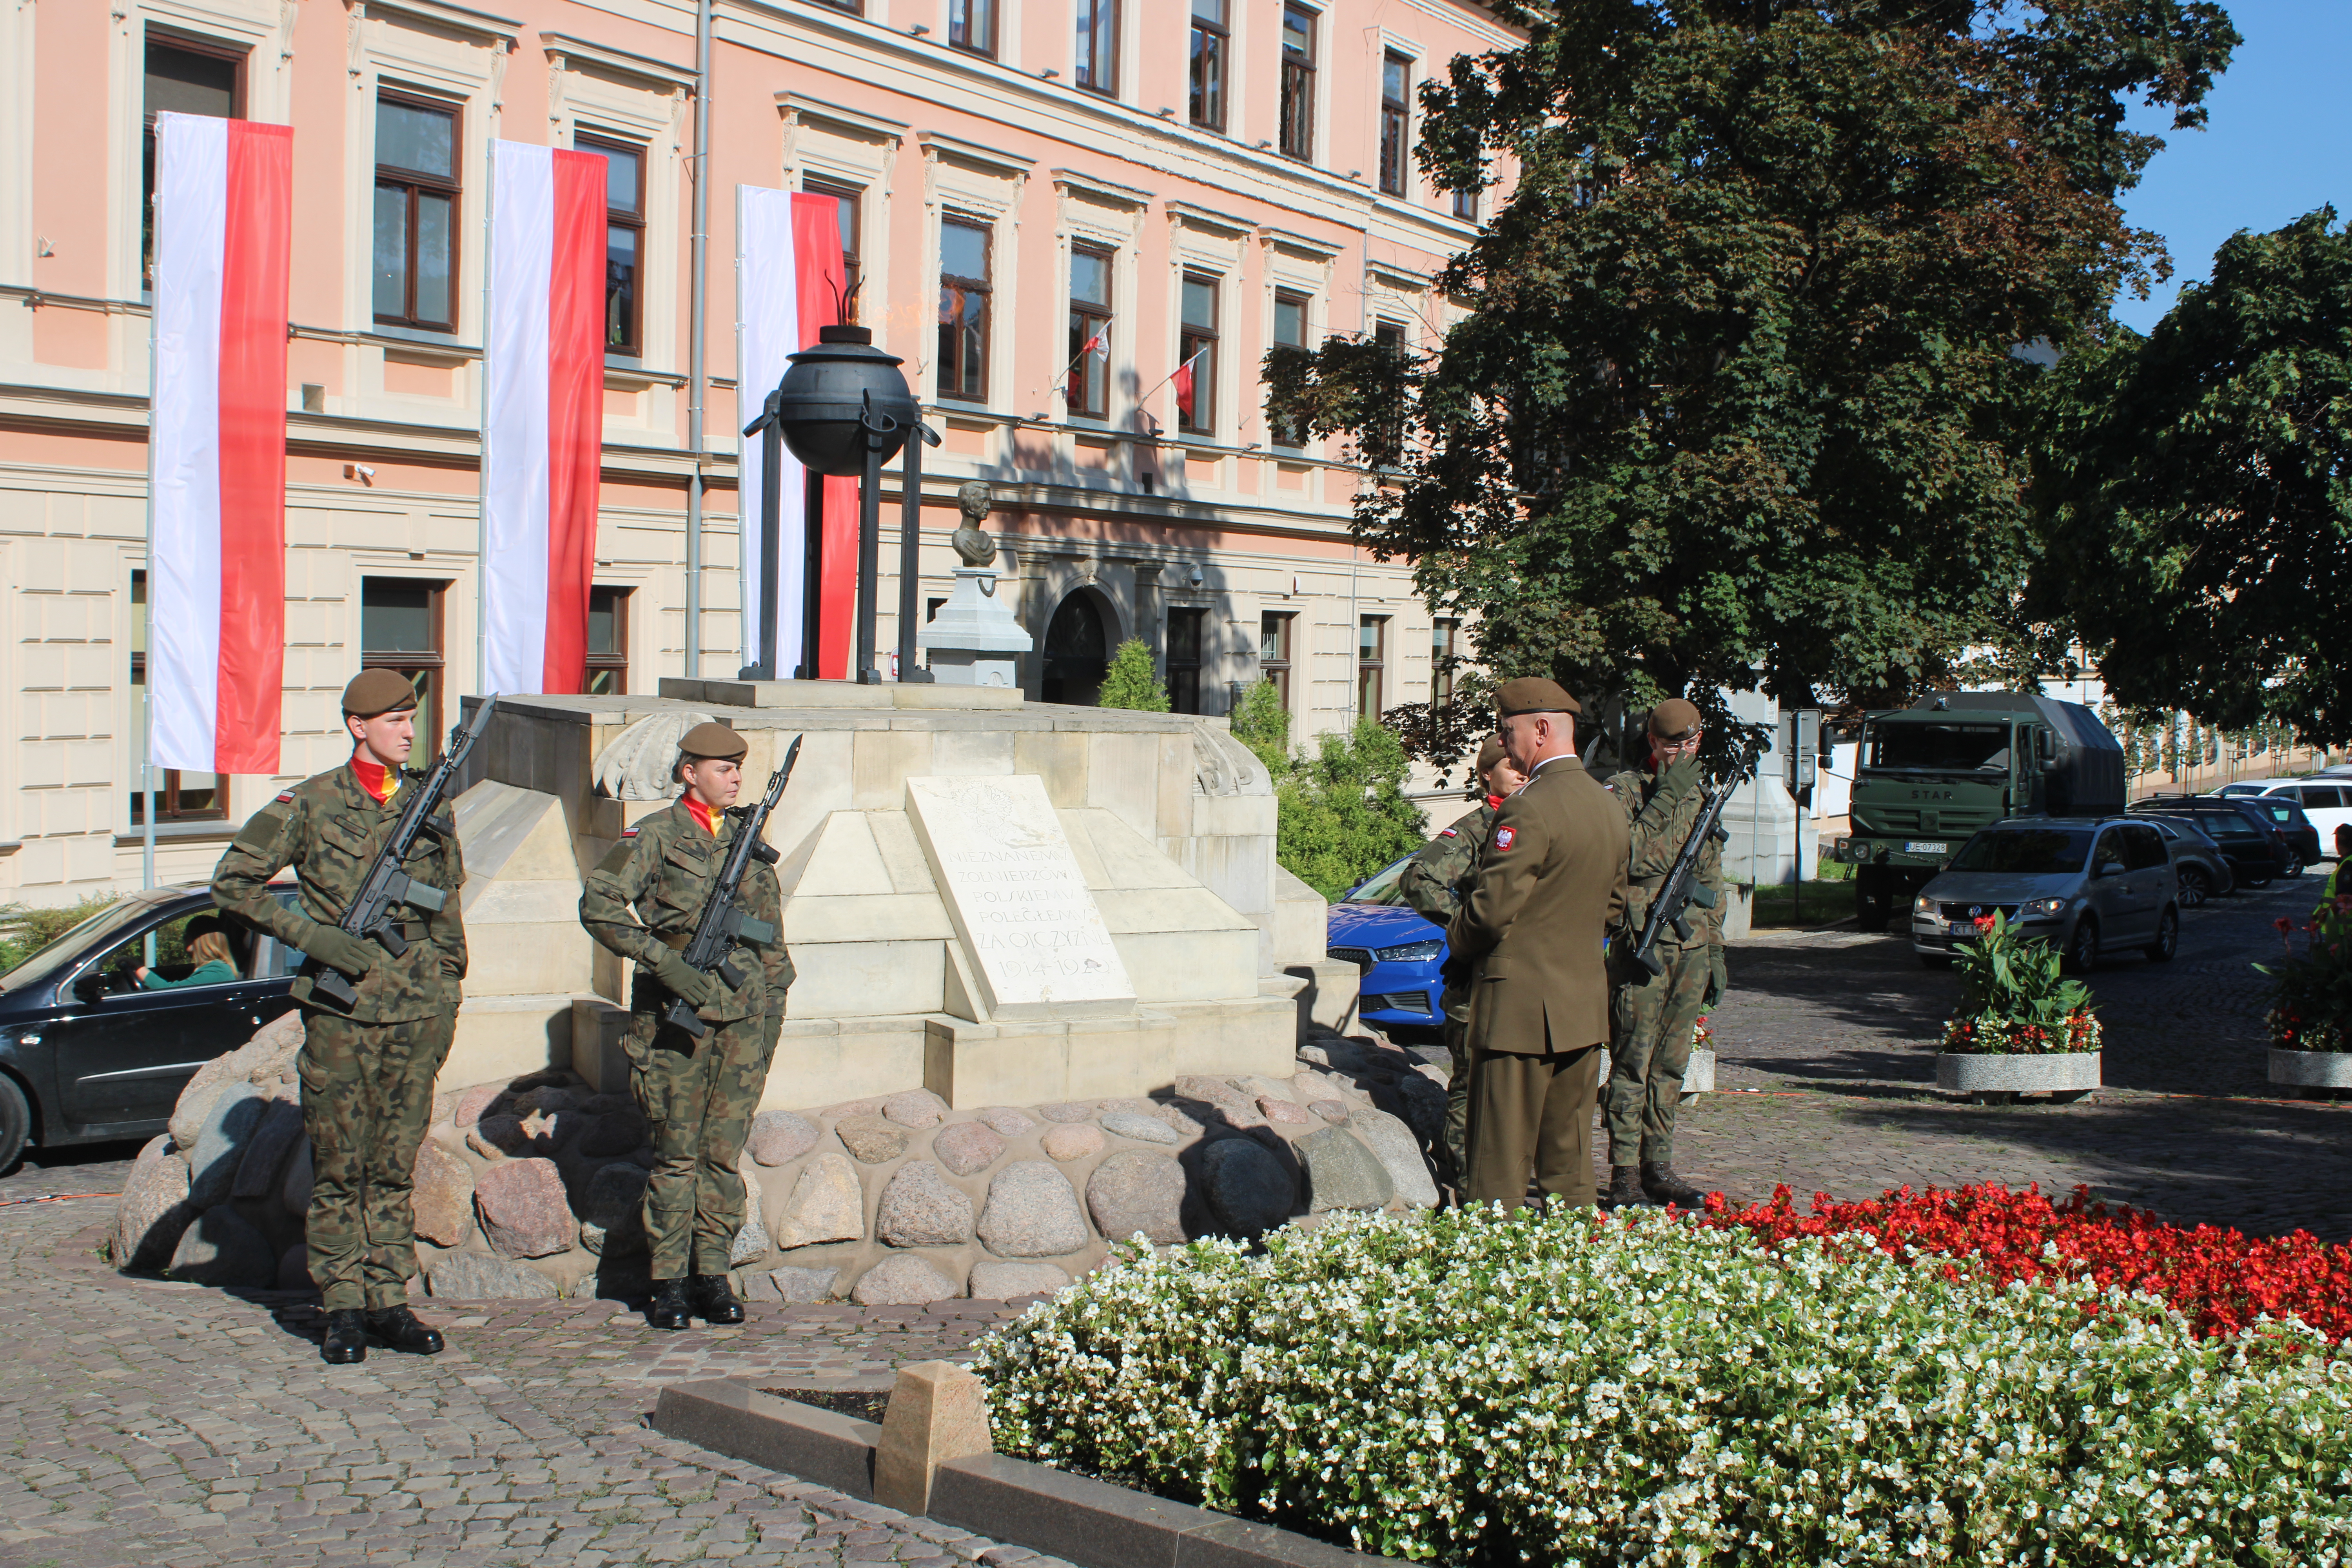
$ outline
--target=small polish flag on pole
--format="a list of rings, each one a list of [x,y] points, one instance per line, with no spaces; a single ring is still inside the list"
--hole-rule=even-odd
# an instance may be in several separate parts
[[[1195,366],[1208,350],[1204,344],[1174,372],[1171,378],[1175,393],[1175,401],[1181,416],[1188,421],[1192,417],[1195,403]]]
[[[604,382],[606,160],[593,153],[502,141],[493,142],[481,493],[481,691],[576,694],[584,681],[587,619],[598,517]]]
[[[211,773],[273,774],[278,771],[284,631],[284,524],[288,289],[290,241],[290,127],[164,111],[157,117],[150,465],[147,690],[152,765]]]

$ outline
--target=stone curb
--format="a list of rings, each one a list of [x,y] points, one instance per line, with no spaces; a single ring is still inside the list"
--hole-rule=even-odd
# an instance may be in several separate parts
[[[1304,1535],[1207,1510],[999,1454],[943,1462],[932,1484],[930,1519],[992,1540],[1059,1557],[1081,1568],[1371,1568],[1398,1562],[1345,1551]],[[738,1380],[711,1380],[664,1386],[652,1420],[656,1431],[721,1454],[793,1474],[866,1501],[871,1499],[874,1454],[882,1428],[819,1407],[760,1394]]]

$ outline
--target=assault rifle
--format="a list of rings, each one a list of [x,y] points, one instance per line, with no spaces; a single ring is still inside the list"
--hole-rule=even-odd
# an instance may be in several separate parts
[[[725,815],[737,819],[738,832],[715,885],[703,904],[693,932],[680,954],[688,964],[706,973],[716,973],[731,989],[740,987],[744,978],[732,963],[733,950],[740,942],[766,943],[777,940],[776,925],[752,917],[736,900],[753,857],[771,866],[780,858],[779,853],[761,837],[766,820],[779,803],[801,748],[801,737],[795,737],[780,768],[772,774],[762,800],[755,808],[730,807]],[[709,1031],[686,999],[674,996],[665,1019],[698,1040]]]
[[[1655,896],[1632,955],[1654,976],[1664,973],[1664,963],[1652,949],[1669,926],[1680,942],[1688,942],[1693,933],[1685,915],[1691,903],[1711,909],[1716,903],[1716,894],[1696,879],[1699,858],[1710,837],[1728,837],[1717,824],[1731,791],[1728,783],[1708,791],[1693,828]]]
[[[374,940],[394,957],[404,956],[409,947],[391,912],[397,904],[436,914],[446,906],[447,892],[413,879],[402,869],[420,833],[441,834],[430,819],[476,742],[485,731],[499,699],[495,693],[484,699],[470,725],[454,725],[445,754],[427,774],[405,768],[398,770],[410,795],[391,835],[371,866],[359,891],[336,925],[354,938]],[[357,1002],[356,987],[337,971],[322,966],[311,980],[314,992],[348,1009]]]

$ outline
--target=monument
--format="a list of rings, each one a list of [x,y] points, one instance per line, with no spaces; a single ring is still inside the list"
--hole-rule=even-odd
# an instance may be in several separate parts
[[[1007,689],[1018,686],[1015,656],[1034,649],[1034,640],[996,595],[995,542],[981,527],[993,502],[989,486],[973,481],[961,486],[957,494],[963,520],[952,537],[962,564],[955,570],[955,585],[949,599],[915,637],[916,645],[926,651],[932,677],[941,683]]]

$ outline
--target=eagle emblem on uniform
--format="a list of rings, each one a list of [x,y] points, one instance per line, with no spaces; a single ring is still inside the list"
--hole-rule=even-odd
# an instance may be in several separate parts
[[[1497,828],[1495,835],[1495,844],[1497,851],[1508,851],[1515,840],[1516,835],[1514,827],[1506,826]]]

